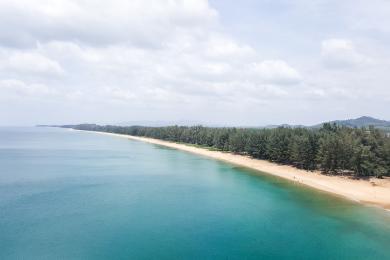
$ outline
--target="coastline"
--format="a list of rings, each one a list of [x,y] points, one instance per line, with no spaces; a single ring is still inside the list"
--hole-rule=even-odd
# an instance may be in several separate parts
[[[308,171],[295,168],[291,166],[281,165],[264,160],[254,159],[247,156],[218,151],[213,151],[203,148],[196,147],[189,145],[176,143],[157,139],[120,134],[80,130],[75,131],[89,132],[107,135],[139,141],[145,142],[172,148],[223,161],[248,168],[268,174],[289,180],[296,183],[311,187],[316,189],[334,194],[363,204],[380,207],[390,211],[390,178],[381,179],[375,178],[370,178],[370,180],[356,180],[345,177],[337,176],[330,176],[322,174],[318,171]]]

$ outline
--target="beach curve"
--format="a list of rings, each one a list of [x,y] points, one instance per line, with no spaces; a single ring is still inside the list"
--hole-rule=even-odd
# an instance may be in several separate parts
[[[368,180],[359,180],[338,176],[331,176],[322,174],[318,171],[308,171],[285,165],[281,165],[268,161],[251,158],[247,156],[235,154],[228,152],[214,151],[185,144],[171,142],[157,139],[120,134],[82,130],[75,130],[77,131],[90,132],[124,138],[172,148],[184,151],[248,168],[285,179],[292,181],[292,182],[307,186],[343,197],[347,199],[367,205],[376,206],[390,211],[390,178],[379,179],[377,178],[371,178]]]

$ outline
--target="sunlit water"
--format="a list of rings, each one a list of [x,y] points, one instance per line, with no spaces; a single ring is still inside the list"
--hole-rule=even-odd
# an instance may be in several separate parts
[[[390,259],[390,214],[384,210],[367,207],[266,175],[259,175],[249,170],[184,152],[144,143],[98,134],[51,128],[0,128],[0,259],[251,259]]]

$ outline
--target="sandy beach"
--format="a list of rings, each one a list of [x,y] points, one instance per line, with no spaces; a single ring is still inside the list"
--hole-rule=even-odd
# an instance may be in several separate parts
[[[312,172],[298,169],[291,166],[279,165],[268,161],[255,159],[246,156],[217,151],[213,151],[188,145],[170,142],[156,139],[118,134],[99,132],[94,133],[114,136],[134,140],[160,145],[188,152],[231,163],[237,165],[249,168],[283,178],[302,185],[306,185],[319,190],[332,193],[354,201],[369,205],[381,207],[390,211],[390,178],[379,179],[377,178],[372,178],[369,180],[355,180],[345,177],[324,175],[317,171]]]

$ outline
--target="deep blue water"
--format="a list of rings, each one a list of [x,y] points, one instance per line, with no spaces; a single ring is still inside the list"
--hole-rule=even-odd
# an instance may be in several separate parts
[[[0,259],[335,259],[390,259],[390,214],[383,210],[364,206],[273,177],[257,174],[249,170],[183,152],[154,145],[91,133],[51,128],[0,128]]]

